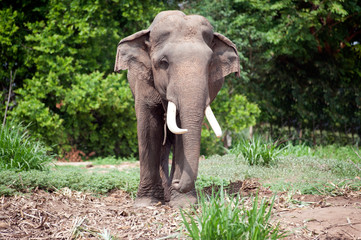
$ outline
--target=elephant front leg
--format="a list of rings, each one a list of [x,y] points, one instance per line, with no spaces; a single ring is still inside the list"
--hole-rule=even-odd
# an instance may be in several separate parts
[[[164,113],[161,106],[151,108],[147,105],[136,106],[138,138],[140,169],[140,181],[136,198],[135,203],[136,206],[147,206],[156,204],[160,202],[164,204],[164,190],[162,184],[162,180],[159,173],[161,158],[161,152],[163,137],[163,128],[164,124],[163,115]]]
[[[191,181],[189,190],[185,192],[180,191],[174,186],[179,185],[182,174],[187,174],[188,164],[189,166],[189,161],[186,156],[184,150],[183,139],[184,135],[176,135],[175,140],[175,144],[173,156],[171,176],[172,182],[170,189],[170,200],[169,205],[173,207],[184,207],[193,204],[197,203],[197,197],[194,180]]]

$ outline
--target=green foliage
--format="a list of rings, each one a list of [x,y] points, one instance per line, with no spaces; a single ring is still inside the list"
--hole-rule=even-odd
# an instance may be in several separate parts
[[[51,171],[42,171],[32,170],[25,172],[18,173],[13,170],[6,170],[0,171],[0,195],[11,195],[17,192],[28,192],[37,189],[42,189],[48,191],[52,191],[66,187],[77,191],[90,192],[100,194],[104,194],[114,189],[122,189],[128,192],[134,197],[138,188],[139,180],[139,169],[134,169],[122,172],[115,170],[110,171],[106,173],[88,172],[81,169],[74,169],[61,168]]]
[[[27,127],[24,127],[20,124],[15,124],[12,122],[7,122],[5,126],[1,126],[0,137],[0,169],[13,169],[16,171],[28,171],[33,169],[40,170],[44,170],[48,169],[49,165],[53,160],[53,158],[47,154],[47,150],[45,146],[39,141],[34,140],[28,133]]]
[[[199,198],[200,212],[199,214],[195,208],[188,212],[181,210],[182,219],[189,236],[193,239],[255,239],[279,239],[286,236],[280,232],[278,225],[274,228],[270,223],[271,212],[274,202],[274,197],[271,202],[269,202],[262,198],[260,205],[258,207],[258,196],[251,200],[253,203],[251,209],[247,209],[244,201],[240,201],[239,196],[233,197],[226,196],[222,187],[219,192],[213,193],[211,197],[208,198],[202,193]],[[196,213],[195,217],[192,213]]]
[[[361,22],[361,4],[358,0],[344,1],[335,0],[325,1],[297,1],[293,0],[271,1],[226,0],[226,1],[209,0],[205,1],[193,1],[186,5],[186,11],[203,15],[208,18],[215,27],[216,31],[223,33],[237,44],[241,61],[241,81],[234,78],[228,78],[227,85],[229,92],[246,95],[251,102],[256,102],[261,110],[260,121],[279,126],[292,126],[299,130],[302,129],[340,131],[361,136],[360,127],[360,107],[361,59],[359,54],[361,35],[359,31]]]
[[[223,87],[212,104],[212,108],[217,119],[224,133],[223,140],[222,138],[223,143],[217,139],[213,131],[206,120],[203,125],[202,133],[201,148],[201,154],[207,155],[220,154],[224,153],[224,146],[228,147],[226,143],[226,134],[233,135],[248,127],[255,125],[257,119],[260,114],[260,110],[256,104],[249,102],[245,96],[238,94],[231,95],[228,91],[228,87]]]
[[[23,89],[17,91],[23,98],[12,112],[12,116],[17,119],[32,123],[31,128],[34,135],[52,145],[56,144],[59,150],[69,150],[73,145],[85,152],[95,151],[99,155],[115,154],[120,155],[129,155],[135,153],[137,148],[136,139],[136,124],[133,98],[124,76],[120,75],[110,74],[104,79],[104,74],[97,72],[90,74],[74,74],[72,85],[66,88],[51,81],[45,88],[49,87],[55,89],[53,95],[60,95],[54,99],[52,106],[48,107],[41,100],[47,96],[46,91],[40,80],[36,79],[29,81]]]
[[[0,118],[3,114],[7,95],[11,96],[9,118],[27,124],[32,123],[29,129],[32,135],[42,140],[49,146],[57,145],[54,150],[60,153],[68,151],[74,147],[86,153],[94,151],[100,156],[109,155],[123,156],[136,153],[136,131],[130,91],[125,89],[125,75],[116,77],[112,75],[116,45],[122,38],[147,27],[159,11],[179,8],[176,1],[125,1],[115,0],[105,1],[54,0],[50,1],[1,1],[0,18]],[[252,1],[242,0],[207,0],[203,1],[188,1],[181,4],[185,12],[200,14],[208,18],[217,31],[225,35],[237,45],[241,61],[241,78],[227,77],[224,87],[212,106],[226,136],[231,136],[256,122],[267,122],[274,126],[290,126],[297,131],[337,131],[352,135],[361,135],[361,92],[361,65],[360,2],[356,0],[303,1],[289,0],[272,1],[256,0]],[[206,127],[202,134],[202,154],[223,153],[227,142],[224,138],[222,145]],[[16,73],[14,87],[15,93],[9,94],[10,72]],[[110,97],[107,101],[107,89],[114,89]]]
[[[276,164],[279,157],[284,149],[284,147],[277,146],[277,142],[268,141],[270,142],[263,141],[263,138],[256,136],[249,140],[246,138],[242,138],[229,152],[243,158],[251,165],[261,165],[268,166]]]
[[[0,39],[1,51],[7,51],[0,56],[6,66],[0,70],[0,81],[3,92],[0,100],[4,103],[8,88],[10,70],[17,71],[17,78],[14,85],[15,93],[11,98],[12,105],[9,114],[9,118],[31,124],[29,131],[50,146],[55,146],[54,150],[61,155],[72,148],[76,148],[86,153],[95,151],[98,156],[110,155],[127,156],[136,154],[136,125],[132,95],[126,83],[126,76],[111,74],[113,70],[116,45],[122,38],[148,26],[155,15],[164,8],[165,4],[161,1],[90,1],[69,0],[65,1],[54,0],[54,1],[32,3],[28,2],[10,5],[2,4],[0,28],[2,38]]]

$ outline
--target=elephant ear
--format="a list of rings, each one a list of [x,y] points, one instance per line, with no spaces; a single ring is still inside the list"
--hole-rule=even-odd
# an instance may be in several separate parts
[[[213,46],[212,44],[213,55],[212,60],[210,65],[209,88],[210,101],[212,102],[221,88],[224,81],[224,77],[233,72],[239,77],[240,71],[240,65],[238,53],[235,44],[231,42],[228,38],[218,33],[214,33]]]
[[[120,70],[128,70],[128,79],[131,88],[134,94],[136,79],[149,79],[151,75],[151,65],[147,44],[149,38],[149,34],[150,30],[142,30],[127,37],[121,40],[118,45],[114,69],[115,72],[120,72]]]

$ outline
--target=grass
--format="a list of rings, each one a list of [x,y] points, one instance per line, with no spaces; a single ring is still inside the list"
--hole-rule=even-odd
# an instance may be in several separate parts
[[[13,169],[19,172],[22,171],[27,171],[32,169],[43,170],[47,169],[49,165],[53,160],[52,156],[48,156],[46,147],[39,141],[32,139],[27,130],[27,127],[22,126],[21,124],[17,124],[17,125],[12,122],[7,122],[5,126],[1,126],[0,135],[0,169]]]
[[[278,158],[282,152],[284,147],[278,146],[277,142],[273,142],[271,141],[267,142],[260,137],[253,137],[252,139],[242,138],[240,140],[232,149],[230,149],[229,153],[234,154],[244,159],[251,165],[258,165],[269,166],[277,163]]]
[[[231,197],[224,193],[223,188],[221,188],[219,192],[215,193],[208,197],[203,194],[200,194],[199,201],[199,209],[193,208],[192,211],[187,211],[181,210],[181,214],[188,236],[195,240],[204,239],[225,239],[229,240],[236,239],[279,239],[286,236],[279,230],[278,225],[274,226],[270,224],[271,212],[274,202],[274,197],[270,203],[264,199],[262,199],[259,205],[258,196],[252,199],[251,198],[252,205],[249,209],[244,202],[239,196]]]
[[[18,173],[13,170],[8,170],[0,171],[0,195],[9,196],[18,193],[30,192],[35,189],[42,189],[48,191],[53,191],[67,187],[73,190],[85,192],[90,192],[98,194],[104,194],[109,192],[114,189],[121,189],[128,192],[133,196],[135,196],[139,181],[139,169],[130,169],[126,171],[111,170],[111,171],[105,173],[93,172],[89,172],[84,169],[76,168],[69,169],[65,168],[61,168],[53,171],[42,171],[34,170]]]
[[[270,164],[258,164],[250,165],[248,160],[241,154],[228,154],[224,156],[214,156],[200,162],[198,178],[196,184],[197,190],[213,185],[226,185],[231,181],[244,180],[250,178],[256,178],[265,187],[269,187],[273,191],[288,191],[306,194],[330,194],[337,195],[346,189],[357,190],[361,189],[361,161],[354,152],[352,147],[343,147],[331,146],[312,149],[306,145],[300,145],[294,146],[289,144],[277,150],[277,160]],[[116,188],[123,189],[135,197],[139,181],[139,167],[120,172],[116,169],[95,169],[90,170],[83,167],[63,166],[58,166],[47,171],[32,170],[20,172],[20,168],[0,171],[0,195],[12,195],[19,192],[28,192],[36,188],[51,191],[65,187],[79,191],[93,192],[97,194],[106,193]],[[134,161],[134,158],[128,159],[112,157],[98,158],[92,160],[92,165],[111,164],[119,164],[125,161]]]
[[[280,148],[276,147],[267,154],[271,157],[266,165],[262,156],[256,161],[264,161],[252,165],[243,153],[214,156],[200,162],[198,179],[195,186],[199,189],[212,185],[225,186],[231,181],[244,180],[250,178],[256,178],[265,187],[269,187],[273,192],[286,191],[291,193],[341,195],[350,190],[361,190],[361,163],[356,154],[352,155],[351,148],[339,148],[335,146],[312,149],[306,145],[294,146],[289,144],[285,147]],[[190,237],[194,239],[278,239],[285,236],[277,226],[270,223],[274,199],[270,201],[256,197],[247,200],[225,194],[221,188],[220,192],[212,194],[210,198],[200,193],[199,208],[181,212],[184,225]],[[97,194],[105,194],[115,189],[122,189],[135,196],[139,182],[139,168],[134,168],[124,171],[113,169],[104,171],[90,171],[84,167],[64,166],[39,170],[18,171],[20,169],[0,169],[0,196],[8,196],[16,194],[30,192],[36,189],[42,189],[50,192],[65,188],[83,192],[89,192]],[[119,164],[130,159],[120,159],[113,157],[93,159],[92,164]],[[85,230],[78,223],[74,223],[73,236],[81,236]],[[104,239],[114,239],[106,229],[98,236]],[[261,142],[255,144],[271,146]],[[248,147],[252,147],[250,141]]]
[[[256,178],[265,187],[269,187],[273,191],[287,191],[298,192],[304,194],[323,194],[336,190],[336,187],[332,187],[332,183],[339,188],[348,187],[354,190],[361,190],[361,171],[351,162],[334,159],[323,159],[315,157],[303,157],[283,156],[279,157],[277,165],[267,167],[258,165],[250,166],[246,160],[238,158],[236,155],[229,154],[224,156],[214,156],[200,162],[199,173],[200,176],[207,176],[208,179],[215,177],[224,181],[231,181],[244,180],[250,178]],[[356,166],[361,167],[361,163]]]
[[[114,156],[110,156],[108,157],[99,157],[89,160],[91,161],[93,165],[118,165],[125,162],[135,162],[138,160],[134,157],[120,158],[118,158]]]
[[[325,159],[335,159],[340,160],[351,161],[355,163],[361,163],[361,158],[357,156],[358,153],[361,157],[361,152],[359,147],[353,146],[340,146],[336,145],[318,146],[312,148],[306,144],[294,145],[292,143],[288,143],[282,152],[282,156],[289,156],[300,157],[304,156],[315,157]]]

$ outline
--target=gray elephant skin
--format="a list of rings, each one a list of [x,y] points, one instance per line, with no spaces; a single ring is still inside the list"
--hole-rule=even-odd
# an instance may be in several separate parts
[[[181,206],[196,203],[195,181],[197,177],[200,152],[201,128],[205,114],[217,135],[221,136],[221,131],[209,106],[216,96],[224,81],[224,77],[233,72],[238,76],[240,71],[239,57],[235,45],[226,37],[213,31],[213,28],[207,19],[198,15],[186,15],[180,11],[164,11],[157,15],[149,28],[138,32],[121,40],[117,48],[115,71],[128,70],[127,77],[135,100],[140,166],[140,180],[135,205],[140,206],[154,205],[160,202],[167,203],[171,206]],[[173,151],[172,167],[169,175],[168,162],[170,151]]]

